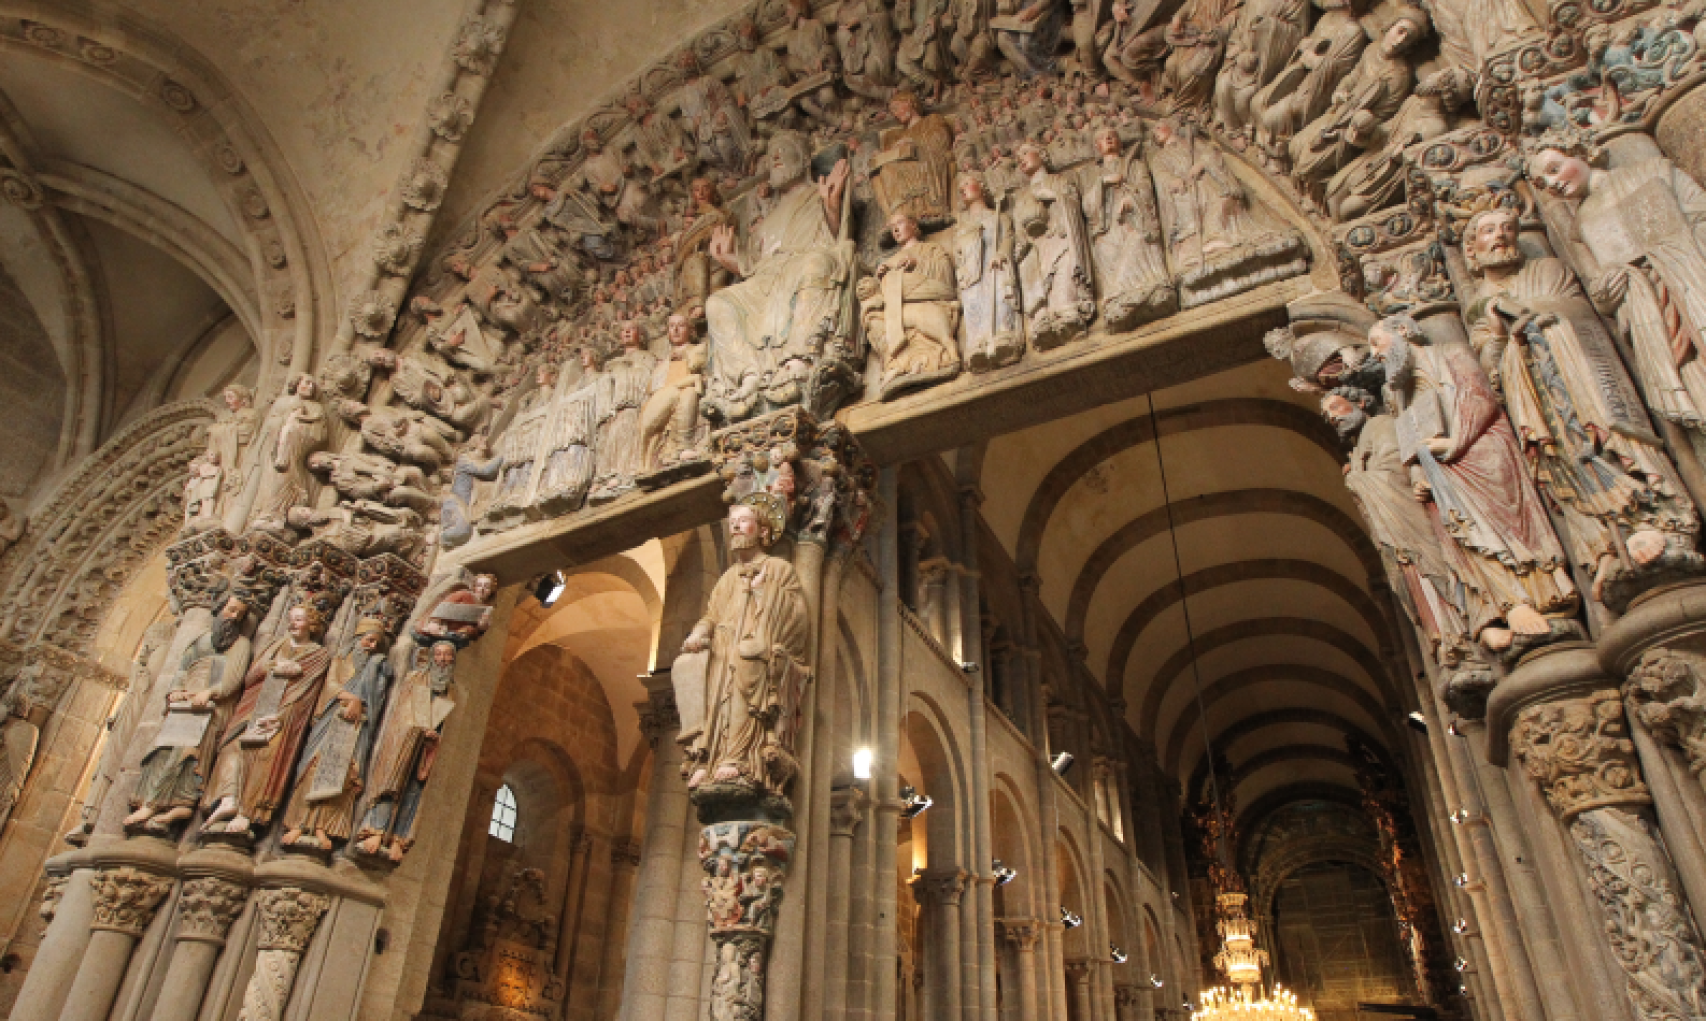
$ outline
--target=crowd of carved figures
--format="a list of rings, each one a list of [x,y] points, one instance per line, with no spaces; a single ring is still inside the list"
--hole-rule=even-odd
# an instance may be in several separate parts
[[[496,581],[440,558],[487,536],[719,469],[727,483],[730,564],[683,649],[699,659],[695,715],[683,711],[684,779],[704,818],[704,891],[716,953],[711,1016],[762,1017],[765,965],[793,837],[785,828],[802,700],[811,688],[821,547],[856,541],[872,514],[870,469],[832,414],[846,404],[977,385],[1012,366],[1116,344],[1150,323],[1284,280],[1301,296],[1269,346],[1345,443],[1345,479],[1453,711],[1473,718],[1525,655],[1595,636],[1649,592],[1704,575],[1697,501],[1706,497],[1706,119],[1679,106],[1706,66],[1702,0],[1184,0],[1157,20],[1149,3],[762,0],[641,73],[615,101],[559,131],[529,168],[411,277],[425,231],[392,222],[373,239],[374,273],[410,283],[402,308],[382,290],[362,291],[316,366],[264,394],[229,386],[182,462],[180,533],[167,552],[180,635],[151,641],[177,659],[131,677],[134,784],[103,760],[96,786],[128,801],[126,833],[350,855],[381,866],[405,857],[446,726],[457,726],[456,658],[488,628]],[[1623,961],[1640,1017],[1697,1015],[1706,963],[1627,736],[1630,717],[1701,771],[1706,737],[1699,654],[1650,649],[1620,691],[1523,711],[1511,745],[1573,837],[1610,932],[1656,945],[1653,959]],[[9,670],[0,740],[0,823],[29,770],[40,727],[73,670],[46,653]],[[446,167],[423,155],[397,187],[404,219],[436,211],[449,184]],[[491,75],[504,29],[475,17],[454,44],[458,74]],[[461,138],[473,113],[452,94],[430,112],[437,138]],[[323,913],[314,893],[271,891],[279,919]],[[32,534],[0,503],[0,557]],[[1381,823],[1395,877],[1410,838]],[[43,572],[7,559],[9,593]],[[11,635],[40,611],[18,595]]]

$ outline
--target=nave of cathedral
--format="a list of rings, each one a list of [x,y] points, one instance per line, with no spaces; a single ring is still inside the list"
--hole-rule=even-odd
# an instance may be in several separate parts
[[[0,0],[0,839],[0,1020],[110,1021],[1706,1021],[1706,248],[1706,3],[1692,0],[981,0]]]

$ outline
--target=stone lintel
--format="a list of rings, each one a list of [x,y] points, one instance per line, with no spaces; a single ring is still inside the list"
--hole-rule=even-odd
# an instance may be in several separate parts
[[[867,455],[880,465],[895,464],[1042,423],[1261,360],[1266,355],[1261,339],[1268,330],[1287,324],[1287,304],[1314,289],[1307,276],[1277,282],[1225,300],[1180,313],[1115,338],[1096,333],[1045,353],[1029,350],[1018,364],[989,374],[963,374],[952,381],[891,402],[868,402],[844,410],[836,417],[853,431]]]

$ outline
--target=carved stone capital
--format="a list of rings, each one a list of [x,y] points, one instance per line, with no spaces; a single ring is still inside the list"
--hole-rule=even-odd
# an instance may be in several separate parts
[[[257,945],[261,951],[276,950],[299,955],[304,951],[314,934],[321,919],[330,906],[330,900],[326,895],[295,888],[266,889],[256,895],[259,912],[260,932]]]
[[[94,903],[92,929],[96,931],[112,931],[139,938],[152,921],[160,904],[173,888],[173,878],[127,866],[97,871],[91,879]]]
[[[640,844],[632,840],[622,840],[614,843],[611,848],[611,861],[613,865],[633,868],[638,866],[642,857]]]
[[[1700,682],[1706,660],[1697,654],[1660,647],[1644,653],[1623,687],[1629,709],[1656,739],[1680,750],[1697,776],[1706,771],[1706,698],[1702,698]]]
[[[913,881],[914,894],[921,897],[921,901],[944,907],[957,907],[961,896],[966,888],[969,874],[959,868],[950,866],[938,869],[928,869]]]
[[[1652,802],[1635,754],[1619,691],[1603,690],[1581,697],[1531,706],[1521,711],[1510,733],[1510,747],[1532,777],[1538,781],[1552,808],[1566,824],[1584,811],[1599,807],[1646,805]]]
[[[66,875],[52,875],[47,879],[38,913],[43,923],[43,936],[51,925],[56,915],[58,905],[61,900],[70,877]]]
[[[177,939],[222,944],[231,925],[244,906],[248,891],[244,885],[217,877],[204,877],[186,881],[180,899]]]
[[[681,722],[674,692],[669,689],[652,690],[647,701],[635,703],[639,714],[641,732],[652,749],[658,749],[660,740],[672,739],[675,732],[679,731]]]
[[[1020,953],[1032,953],[1043,934],[1043,927],[1036,919],[1007,919],[1000,922],[1000,926],[1003,937],[1014,944]]]
[[[766,493],[778,498],[786,519],[785,530],[798,540],[847,550],[857,545],[876,510],[876,468],[850,433],[836,422],[821,423],[802,408],[791,408],[723,430],[712,439],[711,461],[725,482],[724,499],[732,504]]]
[[[1135,985],[1117,985],[1115,989],[1116,1007],[1134,1008],[1143,1004],[1147,991]]]
[[[830,830],[832,836],[851,837],[865,817],[870,798],[862,787],[856,785],[834,790],[831,797]]]

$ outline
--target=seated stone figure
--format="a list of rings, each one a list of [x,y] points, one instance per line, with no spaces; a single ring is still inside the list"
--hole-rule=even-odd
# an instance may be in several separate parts
[[[732,226],[718,228],[707,251],[738,280],[706,299],[712,396],[703,403],[706,416],[720,423],[737,422],[766,411],[799,403],[820,355],[841,329],[841,307],[853,268],[853,243],[844,233],[844,201],[850,166],[843,158],[820,183],[809,180],[810,162],[806,139],[796,132],[779,132],[769,145],[769,183],[776,198],[741,240]]]
[[[861,280],[858,288],[866,334],[881,359],[880,396],[886,400],[908,390],[950,379],[960,371],[957,332],[960,315],[952,258],[939,245],[921,240],[917,219],[899,212],[890,219],[890,230],[901,249],[878,266],[875,277]]]

